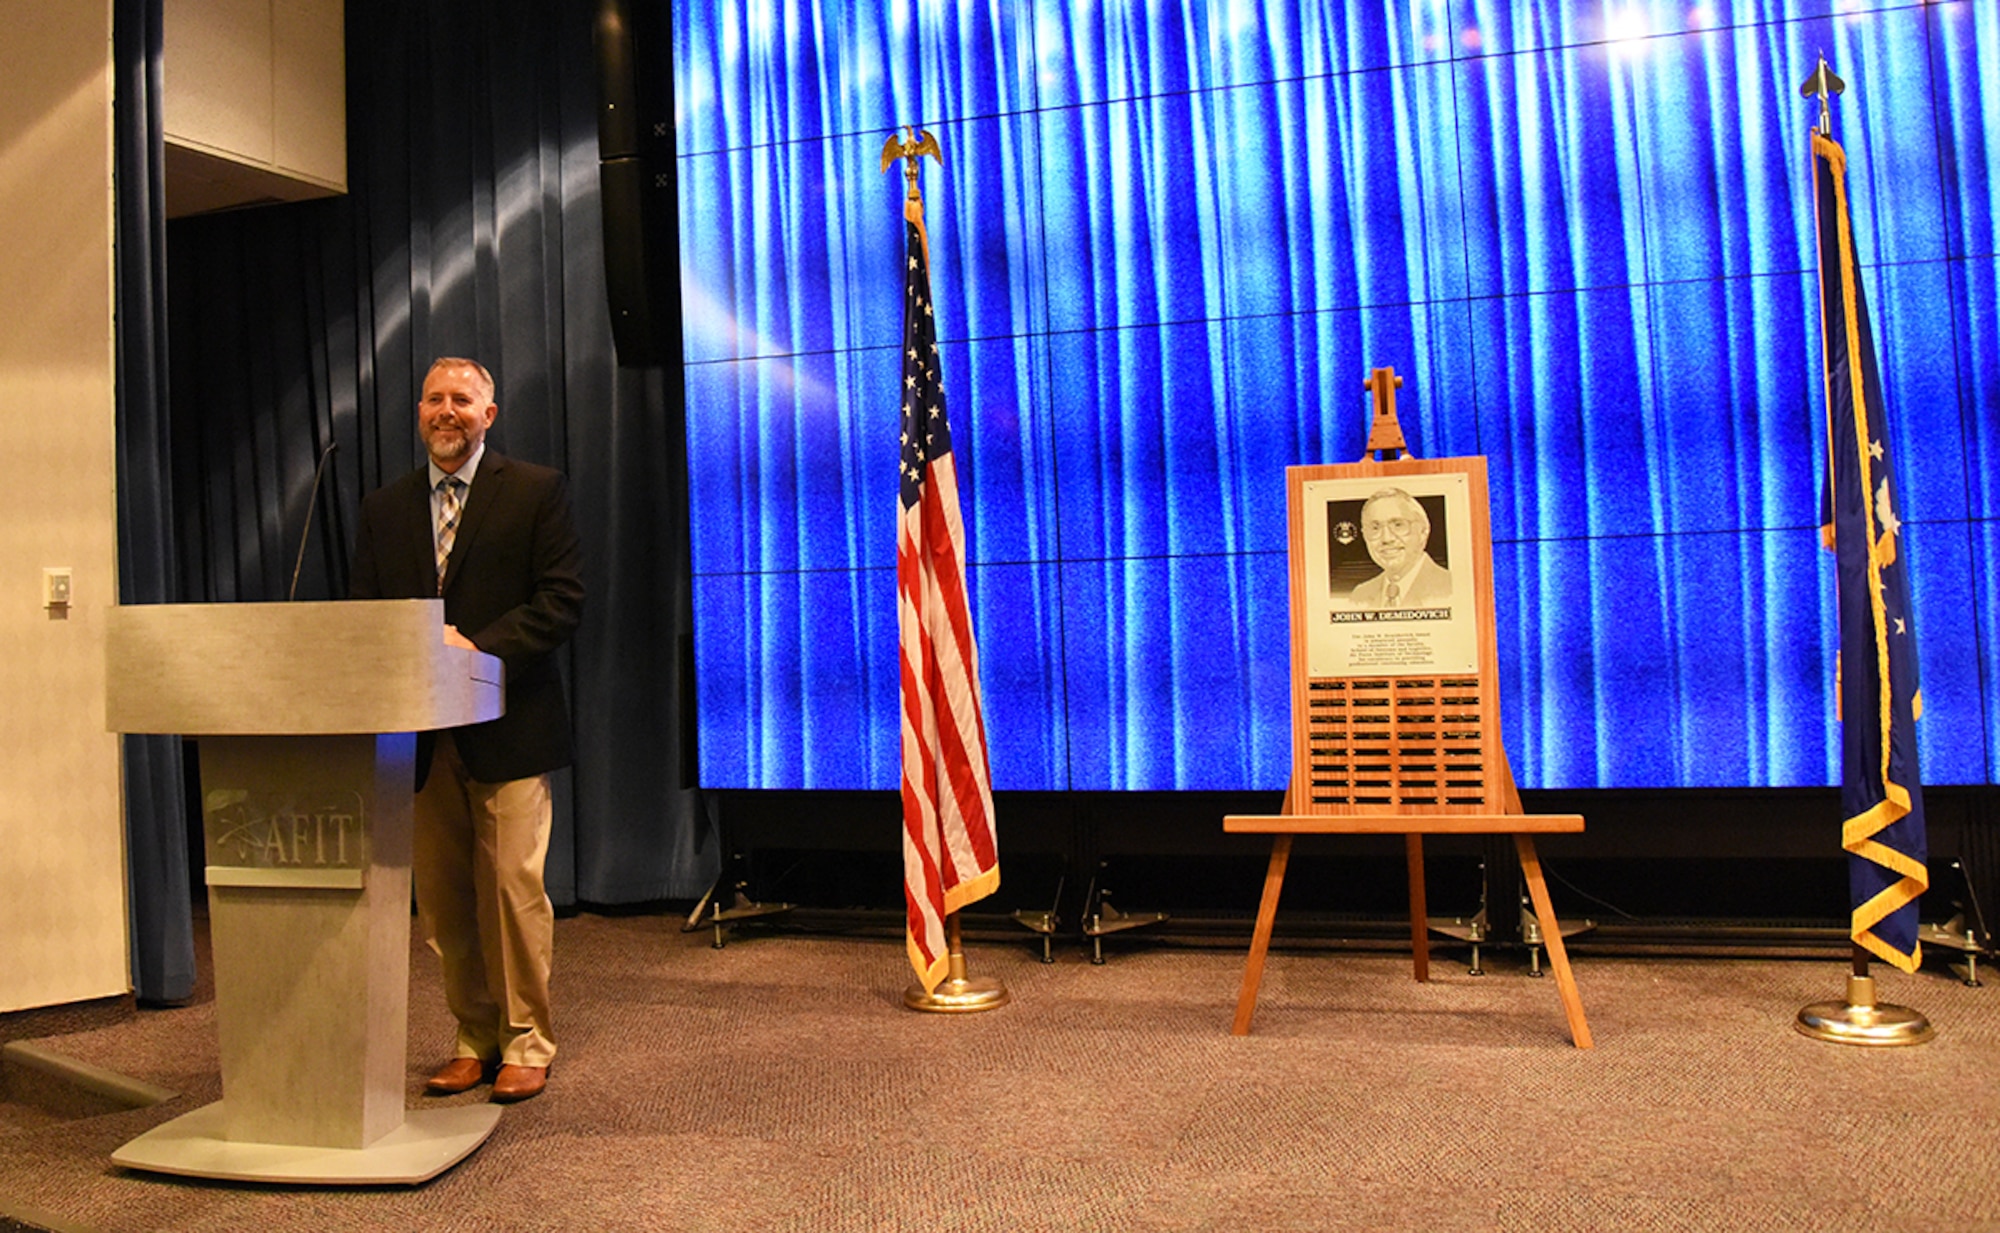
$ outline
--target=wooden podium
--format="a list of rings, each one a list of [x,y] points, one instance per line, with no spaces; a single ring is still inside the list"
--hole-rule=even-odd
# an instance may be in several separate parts
[[[441,601],[128,606],[112,609],[107,626],[107,728],[119,732],[199,736],[204,837],[224,1098],[136,1137],[113,1154],[113,1162],[129,1168],[209,1178],[311,1184],[415,1184],[440,1174],[483,1142],[500,1117],[497,1105],[462,1105],[405,1113],[411,841],[415,732],[495,719],[503,711],[503,668],[495,657],[444,645]]]

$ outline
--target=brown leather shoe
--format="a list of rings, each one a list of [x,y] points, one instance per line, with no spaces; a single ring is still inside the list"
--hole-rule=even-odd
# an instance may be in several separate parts
[[[450,1095],[466,1092],[484,1082],[489,1072],[487,1066],[478,1059],[458,1056],[436,1071],[426,1082],[426,1091],[431,1094]]]
[[[541,1093],[547,1084],[548,1068],[509,1064],[502,1064],[494,1080],[491,1098],[495,1103],[510,1103],[528,1099]]]

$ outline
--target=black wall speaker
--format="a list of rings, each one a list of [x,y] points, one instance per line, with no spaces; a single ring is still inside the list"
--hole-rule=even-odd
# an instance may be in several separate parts
[[[677,257],[677,190],[672,101],[671,10],[667,0],[599,0],[595,34],[599,84],[600,188],[607,290],[616,352],[620,365],[639,366],[678,363],[681,355]]]

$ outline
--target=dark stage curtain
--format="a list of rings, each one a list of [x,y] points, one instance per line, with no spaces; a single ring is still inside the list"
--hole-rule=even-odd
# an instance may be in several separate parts
[[[164,154],[161,117],[162,58],[162,0],[119,0],[114,11],[116,210],[116,410],[119,592],[122,603],[159,603],[174,599],[175,576],[169,455],[164,244]],[[177,737],[132,735],[124,738],[124,775],[133,985],[141,1001],[179,1001],[192,994],[195,976],[181,745]]]
[[[500,413],[489,440],[499,451],[564,469],[570,474],[586,562],[586,621],[567,655],[578,752],[575,769],[558,777],[548,884],[556,903],[626,904],[699,895],[719,866],[682,742],[683,654],[690,619],[686,519],[686,465],[678,362],[661,369],[618,369],[610,335],[598,189],[597,92],[589,7],[508,0],[478,6],[351,0],[347,7],[349,194],[318,202],[265,207],[177,222],[169,228],[175,507],[183,584],[190,599],[281,600],[289,588],[320,452],[335,445],[297,589],[300,600],[345,595],[352,531],[362,495],[422,461],[414,414],[418,383],[434,355],[479,357],[496,375]]]

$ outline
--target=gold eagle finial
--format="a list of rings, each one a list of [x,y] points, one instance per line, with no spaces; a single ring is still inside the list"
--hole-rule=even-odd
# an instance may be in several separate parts
[[[905,174],[909,187],[909,196],[913,198],[920,196],[917,185],[921,157],[927,154],[942,166],[941,149],[934,134],[927,130],[920,130],[911,125],[904,128],[907,137],[892,133],[885,142],[881,158],[881,170],[886,173],[898,159],[906,159]]]

